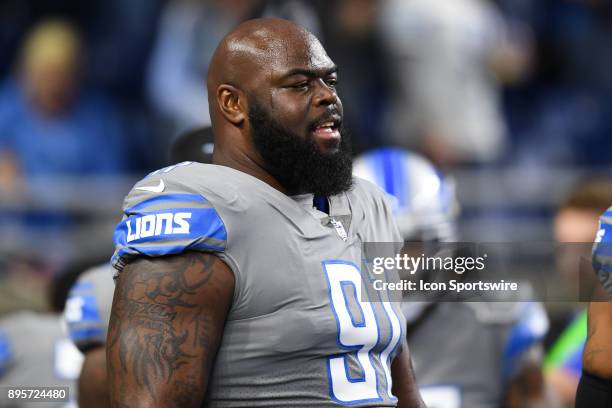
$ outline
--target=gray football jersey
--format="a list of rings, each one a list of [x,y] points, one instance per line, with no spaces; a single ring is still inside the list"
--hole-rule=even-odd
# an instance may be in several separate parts
[[[108,262],[85,271],[70,289],[64,312],[64,318],[68,331],[69,337],[82,352],[91,348],[105,344],[106,340],[114,290],[114,283],[113,279],[114,269]]]
[[[83,358],[81,354],[65,335],[62,326],[62,319],[59,315],[28,312],[19,312],[0,319],[0,364],[3,368],[0,378],[0,387],[14,386],[19,387],[69,387],[70,400],[76,401],[77,393],[76,381],[79,375]],[[30,402],[8,403],[2,400],[0,404],[6,407],[62,407],[74,406],[67,402]]]
[[[447,302],[427,305],[420,323],[411,330],[411,318],[408,317],[408,339],[416,377],[423,399],[429,408],[496,408],[504,405],[504,398],[507,384],[517,374],[530,353],[538,352],[542,340],[548,329],[548,320],[542,305],[534,302],[506,303]],[[419,305],[406,303],[403,307],[406,316],[410,316],[413,309]]]
[[[351,191],[329,198],[329,215],[313,208],[313,195],[289,197],[256,178],[228,167],[186,162],[154,172],[136,185],[124,202],[124,218],[115,231],[116,250],[112,262],[119,272],[133,256],[161,256],[191,250],[214,252],[230,267],[235,276],[235,291],[205,402],[208,407],[330,407],[348,405],[359,407],[396,406],[397,401],[391,392],[390,362],[404,345],[403,329],[405,322],[399,306],[380,298],[360,298],[362,281],[360,271],[362,242],[401,242],[384,193],[370,183],[357,179]]]

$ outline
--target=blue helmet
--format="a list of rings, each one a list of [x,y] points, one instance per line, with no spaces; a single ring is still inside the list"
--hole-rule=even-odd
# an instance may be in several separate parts
[[[365,179],[375,184],[385,191],[391,199],[394,215],[404,240],[425,240],[450,241],[455,240],[455,223],[458,212],[458,205],[455,194],[455,188],[453,180],[445,176],[430,162],[422,156],[408,150],[389,148],[381,148],[366,153],[356,158],[353,172],[355,176]]]

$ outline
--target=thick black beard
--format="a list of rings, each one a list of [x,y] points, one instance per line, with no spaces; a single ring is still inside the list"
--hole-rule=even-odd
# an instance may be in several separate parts
[[[249,114],[253,140],[256,149],[263,159],[266,165],[266,170],[292,195],[297,194],[312,193],[316,195],[331,196],[347,191],[352,187],[352,157],[349,137],[344,129],[340,129],[341,137],[340,149],[336,153],[325,154],[321,152],[312,136],[306,139],[288,130],[272,117],[263,107],[251,100]]]

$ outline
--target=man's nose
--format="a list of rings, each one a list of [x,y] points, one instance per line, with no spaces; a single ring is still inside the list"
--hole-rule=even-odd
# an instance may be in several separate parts
[[[315,83],[316,88],[314,104],[317,106],[323,105],[325,106],[334,104],[338,102],[338,97],[335,89],[331,87],[322,79],[318,79]]]

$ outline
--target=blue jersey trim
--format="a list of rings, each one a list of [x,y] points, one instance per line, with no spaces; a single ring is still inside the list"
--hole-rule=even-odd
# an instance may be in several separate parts
[[[612,272],[612,263],[606,264],[597,261],[593,261],[593,266],[596,272],[601,272],[608,273]]]
[[[227,233],[223,222],[217,213],[214,208],[173,208],[149,212],[137,213],[121,221],[115,230],[114,237],[115,245],[119,247],[134,246],[139,246],[151,242],[167,241],[171,242],[180,239],[186,239],[197,240],[203,238],[212,238],[221,241],[227,241]],[[133,234],[137,233],[137,219],[147,216],[161,214],[174,216],[178,213],[190,213],[190,218],[188,219],[189,229],[187,233],[181,233],[174,232],[166,233],[166,229],[167,225],[163,224],[159,234],[143,237],[141,235],[127,243],[129,231]],[[164,221],[170,223],[174,224],[174,221]]]
[[[593,255],[597,257],[612,257],[612,224],[604,224],[602,223],[600,227],[604,232],[600,242],[596,243],[593,249]]]
[[[166,195],[161,195],[149,198],[125,210],[125,214],[130,214],[136,211],[142,210],[142,209],[147,207],[170,202],[208,202],[203,196],[195,194],[168,194]]]
[[[193,250],[201,250],[207,252],[211,251],[218,252],[223,252],[224,248],[204,243],[200,243],[192,245],[182,245],[164,246],[146,247],[142,246],[121,248],[112,259],[113,263],[116,259],[128,255],[141,255],[154,257],[161,256],[179,254],[186,251]]]

